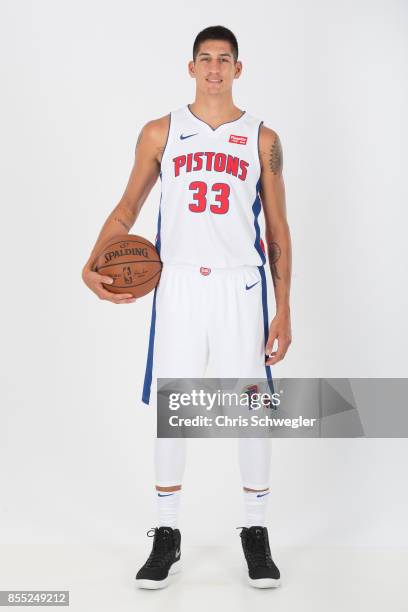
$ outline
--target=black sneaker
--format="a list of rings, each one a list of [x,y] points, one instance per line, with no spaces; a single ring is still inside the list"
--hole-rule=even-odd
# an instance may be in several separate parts
[[[280,574],[279,570],[272,559],[269,545],[268,532],[266,527],[258,526],[252,526],[248,528],[242,526],[240,534],[242,546],[248,567],[248,581],[251,586],[259,588],[267,588],[280,586]]]
[[[177,572],[180,568],[180,559],[181,553],[180,549],[181,537],[180,530],[162,526],[158,528],[153,528],[146,533],[150,537],[154,537],[152,550],[146,562],[136,575],[136,583],[139,588],[152,589],[159,589],[167,586],[169,582],[168,576]]]

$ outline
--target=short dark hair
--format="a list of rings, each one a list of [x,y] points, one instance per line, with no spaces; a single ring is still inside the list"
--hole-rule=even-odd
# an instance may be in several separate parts
[[[238,43],[236,38],[233,32],[223,26],[219,26],[214,26],[208,27],[201,31],[196,37],[193,47],[193,61],[195,61],[199,50],[200,45],[204,42],[208,40],[222,40],[226,41],[230,43],[235,63],[238,58]]]

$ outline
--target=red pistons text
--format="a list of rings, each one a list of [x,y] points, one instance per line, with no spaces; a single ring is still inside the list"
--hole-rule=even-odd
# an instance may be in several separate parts
[[[247,174],[247,170],[249,163],[239,158],[229,154],[210,152],[196,152],[178,156],[173,158],[174,168],[174,176],[179,177],[181,170],[188,172],[205,170],[208,171],[225,172],[245,181]]]

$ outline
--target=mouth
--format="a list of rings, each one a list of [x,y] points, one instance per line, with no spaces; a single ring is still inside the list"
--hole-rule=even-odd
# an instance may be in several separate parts
[[[218,84],[222,83],[222,79],[211,79],[207,78],[206,81],[212,84]]]

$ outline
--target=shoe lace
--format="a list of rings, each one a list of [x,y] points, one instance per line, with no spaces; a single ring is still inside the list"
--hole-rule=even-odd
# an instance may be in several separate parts
[[[247,545],[247,549],[251,562],[257,566],[261,566],[272,567],[273,563],[270,552],[268,540],[266,532],[263,530],[258,528],[251,530],[247,529],[245,532],[241,531],[240,534],[241,538],[245,533],[245,540]],[[243,529],[243,527],[237,527],[237,529]]]
[[[173,538],[171,532],[167,529],[152,528],[146,532],[148,537],[154,537],[152,550],[147,560],[145,565],[152,568],[164,566],[167,562],[167,556],[173,544]]]

